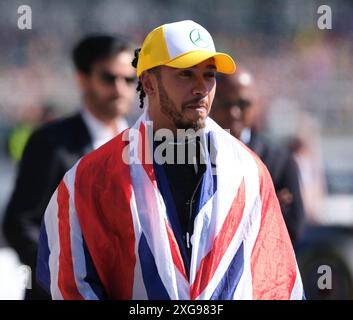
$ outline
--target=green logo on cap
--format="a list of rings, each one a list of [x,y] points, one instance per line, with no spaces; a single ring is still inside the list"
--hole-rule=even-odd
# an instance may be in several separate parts
[[[201,33],[201,30],[196,28],[197,29],[194,29],[190,32],[189,37],[192,43],[197,46],[201,48],[205,48],[209,46],[209,44],[204,38]]]

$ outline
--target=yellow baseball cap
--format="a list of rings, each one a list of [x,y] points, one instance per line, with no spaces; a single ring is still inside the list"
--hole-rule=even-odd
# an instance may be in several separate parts
[[[162,25],[156,28],[148,34],[143,43],[139,56],[137,67],[137,76],[140,76],[143,71],[162,65],[178,68],[187,68],[200,63],[212,57],[215,59],[216,67],[218,72],[229,74],[234,73],[236,69],[236,65],[232,57],[224,53],[216,52],[212,37],[206,29],[192,20],[186,20]]]

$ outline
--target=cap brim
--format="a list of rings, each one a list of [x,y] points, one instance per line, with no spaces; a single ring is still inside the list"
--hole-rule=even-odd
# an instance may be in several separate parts
[[[192,51],[177,57],[164,65],[176,68],[186,68],[191,67],[200,63],[210,58],[214,58],[217,70],[217,72],[225,73],[226,74],[230,74],[234,73],[236,69],[236,65],[233,59],[228,55],[224,53],[216,52],[210,52],[208,51],[201,50],[197,51]]]

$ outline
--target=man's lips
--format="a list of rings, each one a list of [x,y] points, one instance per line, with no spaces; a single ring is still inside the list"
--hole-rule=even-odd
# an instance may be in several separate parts
[[[196,104],[192,105],[187,105],[186,108],[195,109],[206,109],[207,111],[207,106],[203,104]]]

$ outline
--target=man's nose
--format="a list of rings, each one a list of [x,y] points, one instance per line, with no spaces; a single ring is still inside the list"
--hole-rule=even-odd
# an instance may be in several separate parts
[[[114,82],[114,87],[115,91],[119,92],[123,92],[121,91],[125,90],[125,86],[126,86],[125,80],[121,77],[117,77]]]
[[[117,76],[113,82],[112,85],[112,89],[116,92],[120,94],[122,94],[128,90],[129,88],[129,86],[126,79],[125,78],[121,76]]]
[[[228,109],[229,111],[229,115],[232,119],[239,120],[241,119],[242,113],[241,109],[238,106],[234,105],[232,106]]]
[[[203,79],[198,79],[193,88],[192,93],[193,95],[200,96],[206,96],[209,92],[211,89],[209,83],[208,83]]]

